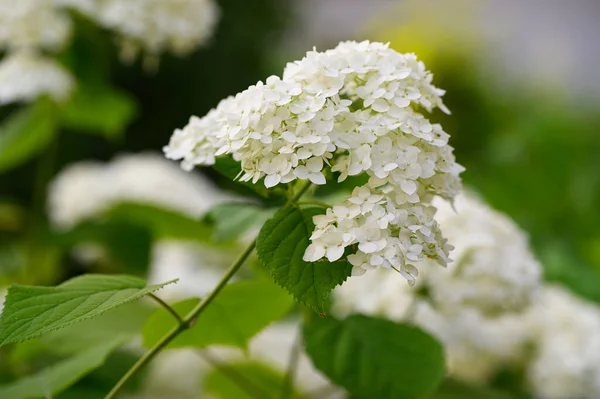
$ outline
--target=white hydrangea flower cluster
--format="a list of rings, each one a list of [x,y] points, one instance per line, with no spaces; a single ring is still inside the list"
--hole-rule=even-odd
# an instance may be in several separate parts
[[[48,213],[54,225],[59,228],[67,229],[88,218],[98,215],[121,202],[139,202],[155,205],[182,213],[193,218],[201,217],[211,207],[232,197],[217,190],[210,182],[198,175],[187,174],[157,154],[146,153],[125,155],[119,157],[107,164],[96,162],[82,162],[71,165],[59,173],[50,185],[48,199]]]
[[[419,111],[440,108],[447,111],[440,99],[444,92],[431,84],[432,76],[413,54],[399,54],[381,42],[342,42],[334,49],[323,52],[311,51],[302,60],[287,64],[282,77],[273,76],[222,102],[203,118],[192,117],[188,125],[175,131],[165,151],[168,158],[182,161],[182,166],[189,170],[195,165],[212,165],[218,155],[230,154],[243,165],[240,180],[257,182],[263,177],[266,188],[300,179],[325,185],[327,169],[340,173],[340,180],[366,172],[370,178],[368,184],[356,189],[351,198],[315,219],[316,227],[305,255],[306,261],[315,261],[325,257],[330,261],[338,260],[350,245],[356,253],[349,258],[355,275],[376,267],[396,268],[413,284],[417,271],[412,263],[431,257],[443,265],[447,264],[450,247],[443,238],[434,217],[435,209],[429,204],[434,194],[451,200],[460,188],[459,173],[464,169],[454,161],[453,148],[448,145],[449,137],[438,124],[431,124]]]
[[[444,344],[447,366],[452,375],[461,379],[476,382],[484,382],[501,368],[523,361],[530,338],[530,329],[528,319],[523,312],[516,313],[508,312],[491,317],[474,308],[456,302],[457,307],[452,309],[445,307],[441,309],[429,298],[420,295],[415,287],[408,287],[399,276],[389,275],[390,271],[379,269],[360,277],[351,277],[343,284],[333,291],[332,311],[334,315],[343,317],[355,312],[387,318],[394,321],[414,323],[438,338]]]
[[[456,199],[456,212],[451,206],[436,198],[432,203],[439,209],[437,217],[442,230],[457,248],[450,253],[455,261],[446,269],[438,268],[431,260],[417,266],[424,272],[416,287],[409,287],[399,278],[392,276],[385,270],[376,270],[360,278],[352,277],[333,291],[333,313],[343,316],[355,312],[382,316],[395,321],[405,321],[415,323],[437,337],[445,345],[448,368],[455,377],[472,381],[484,381],[501,368],[524,360],[530,333],[528,307],[538,299],[535,294],[541,285],[540,267],[528,248],[526,237],[511,220],[485,205],[470,194],[461,193]]]
[[[467,307],[454,309],[453,313],[448,313],[441,311],[425,301],[418,301],[411,321],[438,338],[444,345],[448,370],[454,376],[466,381],[481,383],[486,381],[502,368],[523,362],[526,357],[528,344],[530,340],[530,330],[527,318],[521,313],[506,313],[493,317],[489,317],[476,309]]]
[[[64,10],[56,7],[55,0],[0,0],[0,48],[10,50],[33,49],[41,49],[53,51],[61,48],[66,42],[71,32],[71,20]]]
[[[453,309],[470,306],[487,313],[499,313],[514,310],[518,311],[529,305],[537,293],[541,283],[541,267],[530,248],[527,235],[509,217],[494,210],[470,193],[464,193],[456,197],[453,207],[437,197],[432,203],[438,210],[436,217],[442,230],[455,247],[451,254],[454,261],[446,269],[429,271],[424,278],[429,293],[437,308]]]
[[[74,81],[70,73],[53,59],[41,56],[34,52],[21,51],[9,55],[0,62],[0,105],[21,101],[26,102],[31,101],[42,95],[47,95],[58,101],[62,101],[66,99],[74,87]]]
[[[31,101],[42,95],[48,95],[59,101],[66,99],[74,85],[74,81],[69,72],[49,57],[41,55],[41,51],[56,51],[63,47],[71,33],[71,20],[64,10],[57,7],[54,0],[0,0],[0,50],[5,50],[7,53],[0,63],[0,105],[22,101]]]
[[[345,316],[352,313],[360,313],[384,317],[394,321],[414,323],[436,337],[444,344],[447,366],[453,376],[467,381],[484,382],[500,369],[523,361],[530,338],[530,329],[527,318],[521,313],[506,313],[491,317],[469,307],[460,307],[447,312],[441,310],[424,298],[419,296],[399,278],[390,275],[384,270],[375,270],[362,277],[351,277],[341,286],[334,290],[332,312],[338,316]]]
[[[83,4],[78,8],[95,20],[101,25],[118,33],[120,37],[121,50],[125,59],[132,60],[142,50],[151,55],[158,55],[163,52],[169,51],[179,55],[187,54],[207,42],[215,27],[219,17],[219,10],[214,0],[95,0],[93,5]]]
[[[344,283],[333,290],[332,313],[339,317],[345,317],[353,313],[360,313],[384,317],[396,321],[404,320],[413,311],[418,299],[415,294],[415,288],[408,285],[399,277],[395,271],[378,268],[362,276],[349,277]]]
[[[534,358],[528,369],[529,382],[536,399],[570,399],[574,398],[593,399],[600,397],[600,310],[597,306],[585,302],[558,286],[550,286],[545,288],[537,305],[531,309],[530,314],[534,327],[534,341],[536,345]]]
[[[74,80],[70,73],[49,57],[40,54],[59,51],[68,41],[72,31],[72,21],[68,12],[70,8],[76,9],[101,25],[115,31],[120,37],[124,58],[131,61],[142,49],[154,57],[167,50],[182,55],[190,52],[207,41],[215,26],[219,13],[214,0],[7,0],[0,0],[0,49],[8,52],[0,64],[0,105],[17,101],[30,101],[46,93],[58,100],[64,100],[72,90]],[[155,65],[155,58],[150,59]]]

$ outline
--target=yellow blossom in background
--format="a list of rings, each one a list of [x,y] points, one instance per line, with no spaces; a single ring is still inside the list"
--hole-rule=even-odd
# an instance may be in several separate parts
[[[481,44],[483,38],[472,34],[479,29],[475,26],[479,22],[478,15],[488,1],[466,0],[441,1],[437,0],[407,0],[400,3],[385,15],[379,15],[367,24],[363,30],[371,39],[385,42],[390,41],[390,47],[400,52],[415,52],[426,64],[454,64],[458,60],[472,56]]]

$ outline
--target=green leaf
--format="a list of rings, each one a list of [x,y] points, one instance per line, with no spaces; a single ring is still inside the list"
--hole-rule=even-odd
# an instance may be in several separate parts
[[[26,161],[40,152],[53,140],[58,129],[57,119],[55,115],[55,106],[49,99],[40,99],[35,103],[10,115],[0,126],[0,172],[4,171],[17,166]]]
[[[91,318],[124,304],[140,298],[162,287],[171,282],[146,287],[145,280],[136,277],[124,275],[102,275],[88,274],[71,279],[56,287],[25,286],[15,285],[9,287],[3,312],[0,317],[0,346],[29,339]]]
[[[250,280],[229,284],[222,291],[198,318],[193,327],[182,333],[168,346],[169,348],[186,347],[202,348],[214,344],[230,345],[245,348],[252,337],[266,327],[272,322],[279,319],[287,314],[293,305],[294,301],[286,292],[271,282]],[[149,319],[143,329],[144,346],[151,347],[167,333],[176,326],[176,321],[165,309],[158,309]],[[180,315],[185,316],[198,304],[199,300],[193,298],[176,303],[172,306]]]
[[[426,398],[431,399],[517,399],[514,395],[502,392],[485,387],[475,386],[464,382],[449,378],[446,378],[441,384],[434,394]]]
[[[254,226],[262,225],[272,214],[272,210],[254,204],[242,203],[231,203],[227,204],[221,204],[214,207],[207,213],[207,220],[212,223],[214,229],[213,238],[218,241],[225,240],[231,240],[241,236]]]
[[[62,121],[65,126],[74,130],[98,134],[112,140],[119,138],[136,114],[137,108],[135,100],[127,93],[107,84],[88,84],[80,82],[77,89],[63,109]]]
[[[69,247],[79,243],[97,243],[107,252],[109,265],[113,268],[118,267],[134,274],[146,271],[149,263],[152,243],[152,232],[145,226],[126,220],[109,217],[101,220],[88,220],[84,221],[68,231],[54,236],[56,243],[62,246]]]
[[[0,397],[3,399],[15,399],[48,398],[58,393],[67,388],[88,373],[103,364],[106,359],[111,352],[126,342],[128,338],[127,336],[116,336],[109,342],[96,346],[91,347],[86,350],[46,368],[35,374],[18,380],[8,385],[0,386]]]
[[[325,212],[320,208],[309,208],[301,209],[290,207],[281,209],[263,225],[257,240],[257,252],[262,264],[269,272],[275,281],[287,290],[298,300],[317,312],[324,312],[325,304],[333,288],[342,283],[350,276],[352,267],[344,258],[334,262],[321,261],[313,262],[306,262],[302,259],[305,251],[310,242],[309,237],[314,229],[313,216]]]
[[[17,344],[11,352],[11,360],[18,362],[23,362],[45,353],[50,353],[58,355],[68,355],[80,352],[90,347],[101,345],[111,340],[116,336],[128,336],[132,338],[140,332],[148,317],[153,313],[154,309],[147,304],[139,301],[129,303],[109,312],[92,319],[81,322],[59,330],[53,331],[40,337]]]
[[[323,372],[335,383],[345,388],[352,394],[362,399],[381,399],[416,398],[432,393],[444,378],[444,358],[442,346],[432,337],[416,327],[399,324],[387,320],[359,315],[354,315],[340,321],[330,317],[323,319],[314,318],[304,327],[304,335],[306,350],[316,368]]]
[[[263,364],[252,362],[247,363],[225,364],[218,368],[215,368],[211,373],[207,375],[203,383],[205,393],[216,399],[245,399],[268,398],[279,398],[283,388],[284,376],[280,373]],[[299,398],[297,393],[292,392],[286,397],[293,398]]]
[[[212,234],[212,229],[200,220],[196,220],[178,212],[161,208],[153,205],[137,203],[121,203],[112,208],[107,215],[110,219],[126,221],[147,227],[151,231],[154,238],[163,238],[187,240],[191,240],[204,243],[210,242]]]

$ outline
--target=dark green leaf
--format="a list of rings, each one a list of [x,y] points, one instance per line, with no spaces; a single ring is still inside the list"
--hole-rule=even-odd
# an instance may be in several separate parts
[[[205,392],[216,399],[236,399],[279,398],[281,394],[283,386],[284,378],[282,374],[266,366],[259,363],[238,363],[236,364],[225,364],[211,372],[206,378],[203,385]],[[292,392],[287,397],[298,399],[298,394]]]
[[[54,138],[58,127],[55,109],[56,107],[50,100],[44,99],[40,99],[36,103],[14,113],[9,116],[0,126],[0,172],[4,171],[19,165],[42,151]]]
[[[433,392],[444,378],[444,358],[442,346],[432,337],[416,327],[399,324],[387,320],[359,315],[354,315],[340,321],[330,317],[323,319],[315,318],[305,325],[304,334],[306,350],[316,368],[323,372],[335,383],[345,388],[352,394],[362,399],[383,399],[418,398]]]
[[[168,283],[150,286],[146,286],[145,281],[136,277],[124,275],[98,275],[90,274],[74,278],[56,287],[25,286],[15,285],[9,287],[3,312],[0,318],[0,345],[26,340],[91,318],[124,304],[135,300],[160,288]]]
[[[17,399],[46,398],[56,394],[67,388],[92,370],[103,364],[109,354],[127,341],[128,336],[116,336],[110,341],[101,345],[91,347],[86,350],[46,368],[35,374],[18,380],[10,384],[0,387],[0,397],[3,399]]]
[[[55,237],[59,245],[69,247],[81,243],[95,243],[100,245],[107,253],[111,267],[118,267],[134,274],[146,271],[149,263],[153,234],[147,227],[128,220],[109,217],[101,220],[88,220],[81,223],[69,231]]]
[[[64,125],[74,130],[99,134],[111,140],[118,138],[125,129],[136,113],[136,101],[127,93],[105,84],[88,84],[80,82],[77,89],[63,110],[62,121]]]
[[[180,334],[169,346],[170,348],[181,347],[195,347],[200,348],[215,344],[223,344],[245,348],[251,338],[272,322],[279,319],[289,312],[293,304],[293,299],[283,290],[271,282],[252,280],[229,284],[223,290],[198,318],[194,326],[190,329]],[[149,319],[143,329],[144,345],[148,347],[152,346],[176,325],[174,318],[165,309],[159,309]],[[199,300],[192,298],[172,305],[180,315],[184,316],[198,304]]]
[[[147,227],[152,233],[155,238],[166,238],[187,240],[191,240],[205,243],[211,241],[212,229],[200,220],[196,220],[175,211],[164,209],[153,205],[137,203],[122,203],[117,205],[109,211],[107,216],[111,219],[117,220],[126,221]]]
[[[269,271],[275,282],[285,288],[299,301],[316,311],[323,312],[329,295],[334,287],[344,282],[351,273],[352,266],[343,258],[335,262],[320,261],[314,262],[306,262],[302,259],[305,251],[309,244],[309,237],[314,229],[313,216],[325,212],[320,208],[312,208],[300,209],[292,207],[281,208],[271,219],[265,223],[260,232],[257,242],[257,251],[262,264]]]
[[[207,213],[207,220],[212,223],[214,229],[213,238],[216,240],[229,240],[237,238],[241,236],[254,226],[262,225],[272,214],[272,210],[254,204],[242,203],[231,203],[227,204],[221,204],[214,207]]]

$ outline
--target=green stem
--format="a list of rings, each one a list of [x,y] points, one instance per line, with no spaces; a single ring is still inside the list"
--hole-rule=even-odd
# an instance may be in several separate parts
[[[184,321],[180,315],[168,304],[162,300],[162,299],[151,293],[150,292],[149,297],[156,301],[157,303],[163,307],[177,320],[179,325],[180,325],[184,323]]]
[[[157,354],[182,332],[192,327],[199,315],[208,307],[253,251],[256,245],[256,239],[254,239],[234,263],[230,267],[211,293],[207,296],[193,309],[182,319],[178,326],[173,329],[168,333],[137,361],[117,383],[105,397],[105,399],[112,399],[134,375],[153,359]],[[284,206],[285,207],[297,202],[300,197],[308,190],[311,184],[308,181],[296,194],[292,196]]]
[[[303,200],[305,201],[300,201],[296,204],[301,205],[314,205],[325,208],[331,208],[332,206],[324,202],[319,201],[315,200]]]
[[[302,342],[301,341],[300,330],[296,337],[290,353],[290,357],[285,376],[283,380],[281,392],[280,399],[289,399],[292,394],[294,383],[295,376],[300,354]]]

